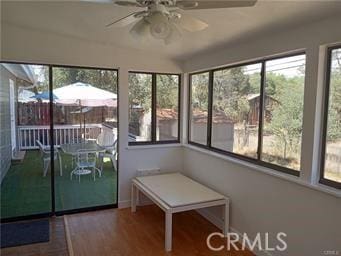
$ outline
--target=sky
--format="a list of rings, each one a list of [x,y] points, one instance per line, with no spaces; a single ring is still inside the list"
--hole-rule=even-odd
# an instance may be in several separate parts
[[[295,56],[266,61],[266,72],[271,72],[284,75],[288,77],[293,77],[295,76],[302,75],[301,70],[301,68],[305,66],[305,55],[299,55]],[[261,68],[261,64],[255,64],[251,65],[246,66],[246,74],[260,73]]]

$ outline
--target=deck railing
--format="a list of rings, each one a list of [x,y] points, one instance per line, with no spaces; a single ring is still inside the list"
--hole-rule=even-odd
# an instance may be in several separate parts
[[[77,143],[81,142],[82,138],[89,139],[96,139],[101,131],[102,124],[86,124],[85,135],[84,134],[84,128],[80,129],[80,125],[54,125],[54,143],[57,147],[62,144]],[[37,149],[39,148],[36,142],[37,139],[44,145],[50,145],[50,126],[46,125],[41,125],[37,126],[18,126],[18,134],[19,148],[20,150],[33,149]]]

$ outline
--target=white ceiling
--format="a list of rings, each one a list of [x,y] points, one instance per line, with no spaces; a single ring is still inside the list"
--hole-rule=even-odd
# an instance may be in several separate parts
[[[186,12],[208,23],[209,27],[203,31],[192,33],[184,32],[182,38],[170,45],[164,45],[161,41],[153,40],[142,43],[134,40],[129,34],[130,26],[125,28],[105,27],[107,23],[124,16],[136,10],[136,8],[120,7],[113,4],[105,4],[84,2],[48,1],[40,1],[36,2],[28,1],[19,2],[15,1],[2,2],[1,17],[2,22],[42,31],[46,31],[87,41],[109,44],[115,46],[138,49],[149,51],[174,59],[182,60],[200,52],[210,50],[223,44],[228,44],[267,32],[276,31],[287,27],[300,25],[341,14],[341,1],[311,1],[307,0],[291,1],[259,0],[255,7],[207,10],[194,10]]]

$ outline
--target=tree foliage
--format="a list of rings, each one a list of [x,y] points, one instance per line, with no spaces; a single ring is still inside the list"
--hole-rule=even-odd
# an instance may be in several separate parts
[[[137,107],[141,107],[147,111],[151,108],[152,86],[152,76],[148,74],[144,74],[133,73],[129,74],[129,98],[130,108]]]
[[[73,83],[80,82],[91,84],[93,86],[105,90],[115,93],[117,93],[117,71],[94,69],[89,69],[67,68],[53,68],[53,88],[59,88]]]
[[[277,101],[277,103],[271,112],[271,121],[266,125],[268,129],[277,139],[276,146],[282,148],[283,152],[283,158],[287,158],[287,151],[297,153],[299,146],[302,131],[303,109],[303,93],[304,87],[301,81],[300,77],[296,77],[283,80],[283,76],[278,76],[278,82],[276,79],[276,75],[271,75],[271,84],[275,85],[276,93],[272,95]]]
[[[192,88],[191,86],[192,94],[192,106],[195,108],[199,108],[200,110],[207,111],[208,107],[208,83],[209,77],[208,73],[204,73],[202,74],[193,75],[192,78]]]
[[[175,75],[157,75],[157,87],[156,91],[157,95],[157,107],[163,109],[172,109],[176,110],[178,109],[179,91],[179,77]]]
[[[330,79],[329,107],[328,110],[328,129],[327,138],[329,141],[333,141],[341,139],[341,49],[333,54],[332,63],[333,63],[332,68]]]
[[[213,109],[216,111],[220,111],[224,112],[227,117],[231,120],[235,122],[242,122],[247,119],[250,107],[248,99],[251,89],[251,85],[249,81],[249,76],[244,73],[243,67],[237,67],[239,68],[227,69],[215,72],[213,90]]]

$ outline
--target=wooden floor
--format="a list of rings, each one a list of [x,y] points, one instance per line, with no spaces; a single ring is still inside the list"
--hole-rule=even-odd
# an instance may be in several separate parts
[[[157,206],[144,206],[138,208],[136,213],[131,213],[130,208],[99,211],[72,215],[66,216],[73,250],[73,255],[78,256],[91,256],[95,255],[108,256],[132,256],[143,255],[158,256],[166,255],[183,256],[196,255],[200,256],[217,255],[244,256],[249,256],[254,255],[248,251],[230,251],[224,250],[220,252],[211,252],[206,245],[206,238],[210,233],[219,231],[216,227],[209,222],[194,211],[175,214],[173,216],[173,251],[169,253],[164,252],[164,214]],[[227,241],[214,239],[215,246],[226,244]]]
[[[221,255],[236,256],[250,256],[255,255],[248,251],[229,251],[225,250],[218,252],[211,252],[206,245],[206,239],[209,234],[213,232],[220,232],[217,228],[197,213],[193,211],[173,214],[173,251],[169,253],[164,252],[164,214],[157,206],[144,206],[138,208],[136,213],[131,213],[130,208],[98,211],[64,216],[67,227],[64,227],[63,217],[52,218],[50,224],[50,242],[2,249],[1,256],[12,256],[16,255],[25,256],[96,256],[161,256],[165,255],[170,256],[188,256],[192,255],[203,256],[217,256]],[[214,246],[219,246],[227,243],[222,239],[213,239]],[[68,242],[65,233],[68,233],[70,238]]]
[[[1,256],[52,256],[56,255],[61,256],[67,256],[68,254],[67,244],[65,238],[65,233],[63,217],[56,218],[51,218],[50,223],[50,241],[46,243],[40,243],[28,245],[1,249]]]

